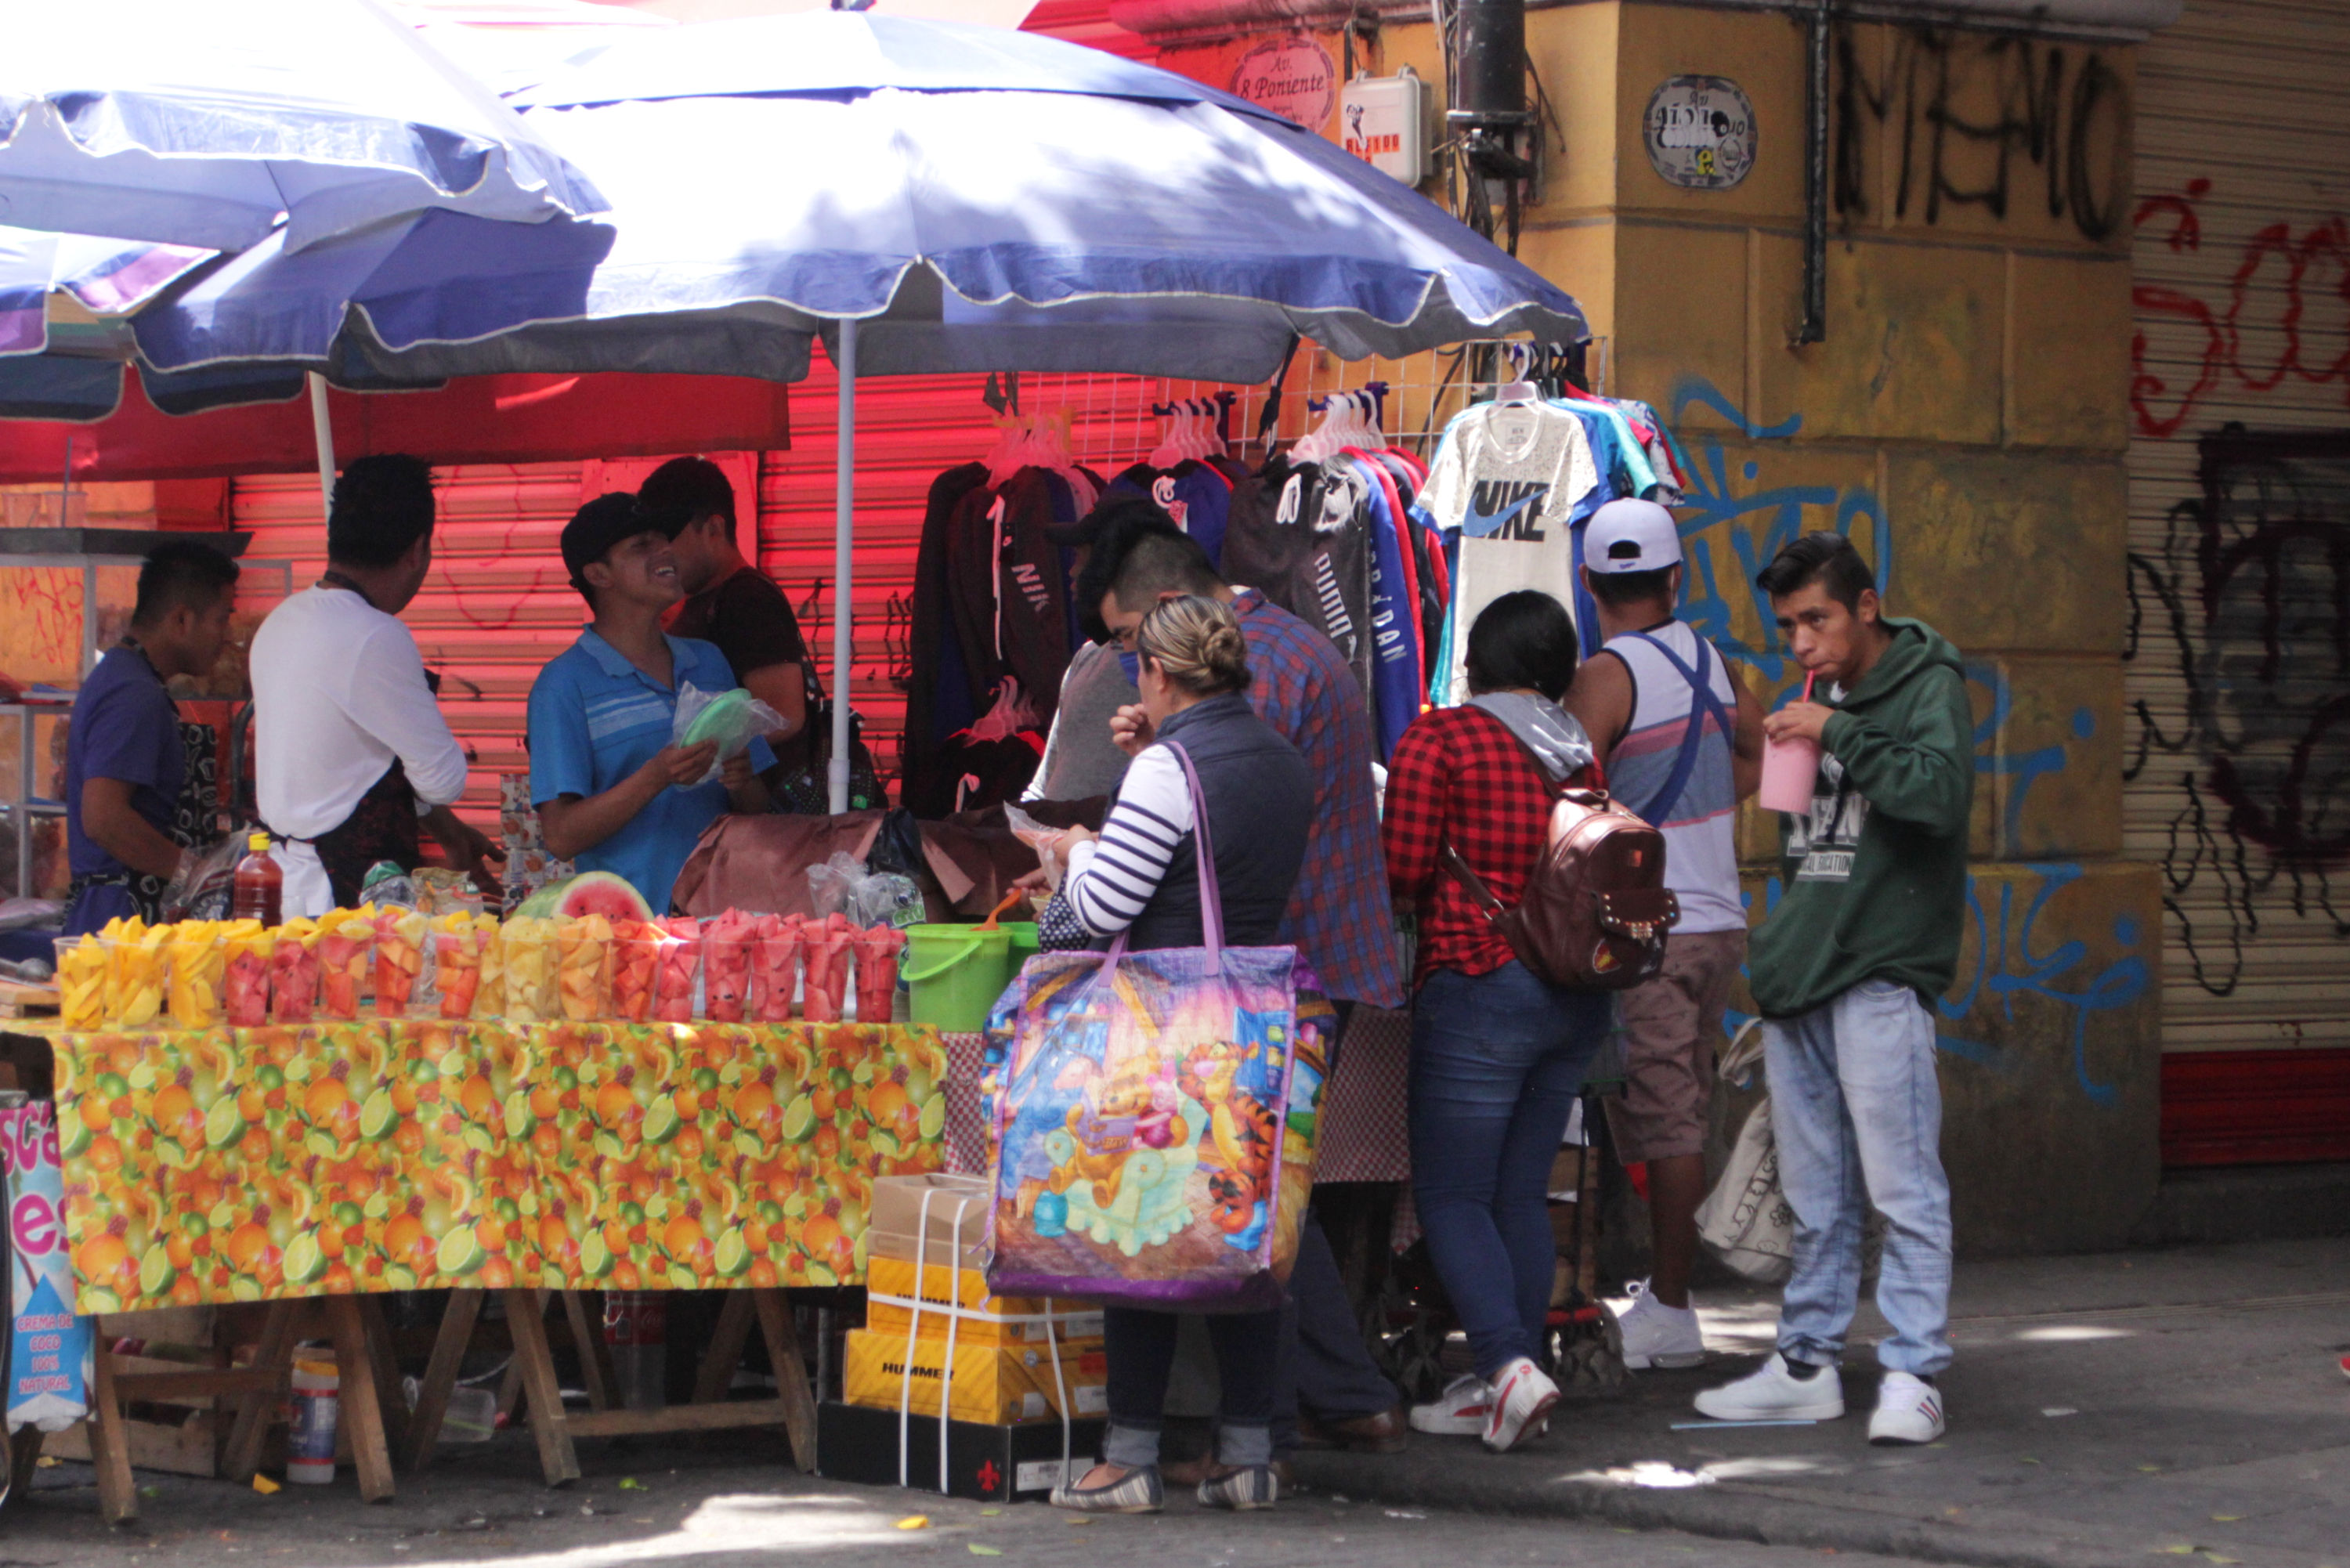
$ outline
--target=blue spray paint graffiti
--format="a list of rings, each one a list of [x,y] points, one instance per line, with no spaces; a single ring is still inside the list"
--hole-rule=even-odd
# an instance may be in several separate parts
[[[1865,525],[1882,592],[1890,586],[1896,552],[1891,524],[1879,497],[1871,488],[1823,485],[1766,485],[1733,494],[1728,454],[1720,440],[1700,441],[1680,525],[1686,556],[1682,614],[1730,657],[1754,667],[1777,707],[1796,696],[1795,671],[1753,576],[1780,548],[1806,530],[1806,509],[1825,510],[1825,524],[1848,535]],[[1968,679],[1986,691],[1988,712],[1975,732],[1978,773],[2012,779],[2003,814],[2010,842],[2014,841],[2033,782],[2069,765],[2069,744],[2064,741],[2002,755],[1999,742],[2013,717],[2014,695],[2003,668],[1984,662],[1967,666]],[[1766,427],[1752,421],[1709,380],[1690,376],[1677,385],[1671,404],[1675,421],[1692,405],[1712,409],[1753,441],[1786,441],[1801,431],[1800,413]],[[1761,629],[1761,645],[1748,643],[1734,633],[1733,602],[1742,604]],[[2073,738],[2085,741],[2095,734],[2095,716],[2085,708],[2072,717]],[[1762,462],[1749,459],[1740,467],[1743,481],[1752,485],[1762,478]]]
[[[2074,989],[2060,989],[2056,982],[2090,962],[2087,944],[2077,939],[2062,941],[2044,953],[2036,950],[2038,922],[2060,889],[2084,877],[2083,867],[2074,863],[2038,863],[2021,867],[2040,878],[2019,921],[2013,912],[2019,884],[2006,878],[1998,882],[1996,930],[1986,910],[1981,879],[1969,876],[1966,915],[1976,934],[1973,971],[1935,1003],[1944,1025],[1961,1023],[1986,1002],[1995,1002],[2011,1023],[2016,996],[2034,994],[2070,1011],[2068,1039],[2074,1081],[2092,1104],[2107,1108],[2119,1102],[2119,1087],[2093,1079],[2086,1058],[2086,1033],[2092,1016],[2129,1007],[2145,997],[2152,979],[2140,950],[2141,929],[2128,915],[2116,919],[2111,936],[2123,953]],[[2005,1073],[2014,1066],[1999,1047],[1939,1026],[1938,1048],[1975,1064]],[[1766,918],[1779,904],[1784,884],[1774,875],[1763,884]],[[1752,1016],[1731,1011],[1725,1015],[1725,1030],[1732,1034]]]
[[[1826,508],[1834,529],[1847,534],[1865,521],[1881,588],[1889,578],[1893,559],[1891,530],[1883,505],[1872,489],[1790,484],[1732,493],[1728,455],[1719,440],[1703,442],[1682,505],[1681,533],[1685,556],[1682,615],[1728,655],[1753,665],[1773,689],[1788,680],[1791,668],[1764,598],[1753,576],[1779,549],[1805,531],[1805,508]],[[1771,426],[1755,425],[1704,378],[1684,378],[1673,394],[1671,417],[1676,423],[1692,403],[1713,409],[1754,441],[1789,440],[1800,431],[1800,414]],[[1735,636],[1731,594],[1739,594],[1762,629],[1760,647]],[[1741,467],[1749,484],[1760,479],[1761,463],[1748,460]],[[1717,563],[1717,551],[1727,552],[1727,576]]]
[[[2071,1011],[2069,1040],[2074,1081],[2093,1104],[2108,1107],[2119,1103],[2119,1087],[2092,1078],[2086,1057],[2086,1030],[2093,1015],[2128,1007],[2143,998],[2151,981],[2147,964],[2137,951],[2141,935],[2137,921],[2126,915],[2116,919],[2111,935],[2123,954],[2070,991],[2053,983],[2089,962],[2087,944],[2076,939],[2060,942],[2044,953],[2036,950],[2034,928],[2056,893],[2085,875],[2078,864],[2053,863],[2024,867],[2041,879],[2019,921],[2013,912],[2019,885],[2003,880],[1999,887],[1996,935],[1985,909],[1978,878],[1969,879],[1968,915],[1977,933],[1976,964],[1963,989],[1939,1000],[1941,1018],[1956,1023],[1970,1015],[1980,1001],[1995,1001],[2011,1023],[2017,995],[2038,995]],[[1997,1048],[1943,1031],[1938,1035],[1942,1050],[2003,1071],[2007,1065]]]
[[[1721,441],[1699,439],[1680,527],[1686,557],[1682,614],[1730,657],[1752,666],[1781,703],[1796,694],[1795,672],[1753,576],[1778,549],[1810,526],[1866,532],[1882,591],[1890,582],[1896,556],[1891,524],[1878,495],[1867,487],[1763,483],[1762,462],[1750,457],[1739,466],[1744,491],[1733,493],[1730,455]],[[2086,1032],[2092,1016],[2133,1005],[2151,984],[2136,920],[2117,919],[2111,934],[2122,955],[2090,975],[2087,944],[2070,939],[2042,953],[2039,923],[2062,888],[2085,876],[2078,864],[2048,862],[2023,867],[2040,879],[2017,917],[2018,881],[1998,879],[1995,922],[1984,904],[1983,883],[1969,877],[1967,915],[1976,932],[1973,973],[1937,1005],[1945,1025],[1960,1025],[1985,1002],[1996,1002],[2010,1022],[2018,995],[2040,996],[2069,1011],[2073,1075],[2085,1097],[2102,1107],[2118,1103],[2119,1089],[2092,1077],[2086,1058]],[[2033,784],[2068,766],[2071,744],[2095,737],[2095,715],[2085,708],[2071,715],[2069,739],[2004,752],[2001,743],[2015,717],[2016,697],[2004,666],[1986,662],[1968,665],[1967,675],[1989,698],[1974,735],[1979,774],[2009,781],[2002,816],[2009,842],[2017,837]],[[1692,376],[1677,385],[1671,400],[1674,422],[1693,405],[1713,410],[1751,441],[1785,441],[1799,433],[1800,414],[1766,426],[1752,421],[1711,382]],[[2011,1068],[1999,1048],[1943,1027],[1938,1033],[1941,1050],[2002,1072]],[[1746,609],[1760,630],[1759,645],[1739,638],[1734,608]],[[1763,887],[1766,912],[1778,903],[1783,885],[1774,876]],[[1733,1012],[1725,1022],[1733,1031],[1747,1019]]]

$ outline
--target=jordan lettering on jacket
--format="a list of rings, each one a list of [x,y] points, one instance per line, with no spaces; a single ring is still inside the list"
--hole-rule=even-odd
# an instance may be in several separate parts
[[[1545,540],[1545,530],[1536,525],[1553,485],[1549,482],[1490,480],[1474,483],[1462,527],[1466,536],[1536,543]]]

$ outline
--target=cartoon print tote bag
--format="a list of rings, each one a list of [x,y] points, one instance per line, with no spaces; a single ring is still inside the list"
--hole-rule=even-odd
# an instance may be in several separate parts
[[[1205,947],[1128,952],[1123,933],[1108,952],[1046,952],[1030,960],[996,1005],[988,1030],[1003,1052],[993,1127],[991,1289],[1003,1295],[1080,1295],[1121,1304],[1195,1311],[1251,1311],[1280,1303],[1311,1184],[1316,1119],[1335,1015],[1294,947],[1226,947],[1204,800],[1188,758],[1174,745],[1192,788]]]

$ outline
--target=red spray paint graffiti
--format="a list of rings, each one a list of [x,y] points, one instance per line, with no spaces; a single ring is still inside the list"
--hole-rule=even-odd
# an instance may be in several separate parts
[[[2311,313],[2327,303],[2350,307],[2350,223],[2338,214],[2302,226],[2285,219],[2262,226],[2243,244],[2223,306],[2162,285],[2141,283],[2132,292],[2137,314],[2182,323],[2195,372],[2189,383],[2176,387],[2150,365],[2150,335],[2143,326],[2133,336],[2131,403],[2137,433],[2158,440],[2169,440],[2188,425],[2199,403],[2233,379],[2235,389],[2254,393],[2273,391],[2291,377],[2313,385],[2341,385],[2350,407],[2350,315],[2319,321]],[[2198,177],[2180,192],[2151,196],[2140,203],[2134,217],[2139,229],[2168,223],[2159,242],[2173,254],[2200,253],[2205,240],[2200,206],[2212,191],[2212,181]],[[2255,333],[2274,337],[2272,359],[2247,348]],[[2272,320],[2261,319],[2272,293],[2282,301]]]

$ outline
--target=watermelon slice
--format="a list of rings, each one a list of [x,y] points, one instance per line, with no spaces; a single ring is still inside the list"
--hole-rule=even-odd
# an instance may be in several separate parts
[[[608,872],[592,871],[546,884],[529,896],[515,911],[515,915],[534,919],[601,917],[615,926],[623,921],[649,922],[656,918],[643,898],[627,879]]]

